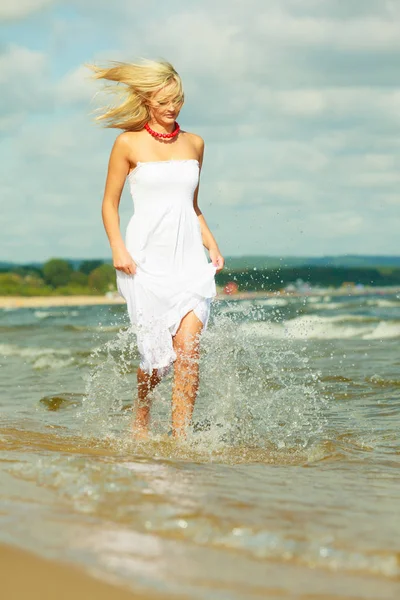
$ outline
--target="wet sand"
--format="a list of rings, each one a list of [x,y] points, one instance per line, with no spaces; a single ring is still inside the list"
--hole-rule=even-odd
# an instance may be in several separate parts
[[[28,552],[13,547],[0,545],[0,557],[2,586],[2,599],[7,600],[54,600],[71,600],[87,600],[91,598],[98,600],[146,600],[157,600],[168,597],[164,595],[148,595],[144,593],[135,593],[119,586],[115,586],[94,578],[76,567],[40,558]]]

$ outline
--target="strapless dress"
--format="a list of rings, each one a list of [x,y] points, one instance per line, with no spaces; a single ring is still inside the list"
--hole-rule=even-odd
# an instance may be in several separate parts
[[[137,266],[136,275],[128,275],[116,269],[117,292],[126,300],[130,322],[136,337],[140,360],[140,367],[150,375],[155,368],[161,376],[166,373],[176,358],[172,338],[176,333],[183,317],[193,309],[203,324],[203,331],[207,328],[212,298],[216,295],[215,275],[216,267],[208,261],[202,241],[200,224],[193,205],[193,198],[199,179],[199,163],[196,159],[138,162],[136,168],[127,175],[134,206],[134,213],[127,226],[125,237],[125,245]]]

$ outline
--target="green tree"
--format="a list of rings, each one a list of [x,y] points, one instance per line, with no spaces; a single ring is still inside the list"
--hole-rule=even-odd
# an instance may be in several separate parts
[[[103,264],[103,260],[85,260],[80,263],[79,268],[79,272],[89,275],[91,272]]]
[[[103,264],[91,272],[88,279],[89,287],[94,291],[98,293],[105,293],[110,290],[114,290],[116,287],[116,275],[115,268],[112,266],[107,264]]]
[[[43,274],[45,282],[52,286],[54,288],[68,284],[70,280],[73,269],[71,264],[67,261],[63,259],[51,259],[43,265]]]
[[[70,279],[70,283],[73,284],[77,284],[81,286],[87,286],[88,284],[88,275],[80,271],[75,271],[71,274]]]
[[[22,283],[23,279],[20,275],[13,273],[0,273],[0,295],[7,295],[18,294]]]
[[[43,277],[43,273],[41,268],[35,265],[18,265],[12,269],[12,272],[16,273],[23,276],[30,275],[35,275],[41,277]]]

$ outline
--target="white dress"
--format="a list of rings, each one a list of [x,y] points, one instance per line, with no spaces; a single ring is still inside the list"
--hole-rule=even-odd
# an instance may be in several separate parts
[[[176,358],[171,338],[176,333],[182,319],[192,309],[203,324],[203,331],[207,326],[209,317],[211,300],[216,294],[215,277],[216,267],[207,259],[202,241],[200,224],[193,205],[193,196],[199,180],[199,163],[196,159],[146,162],[138,162],[136,167],[128,176],[135,211],[128,224],[125,237],[126,248],[137,265],[136,275],[128,275],[116,269],[118,293],[126,300],[130,321],[137,338],[137,344],[141,359],[140,367],[149,374],[155,369],[163,376]]]

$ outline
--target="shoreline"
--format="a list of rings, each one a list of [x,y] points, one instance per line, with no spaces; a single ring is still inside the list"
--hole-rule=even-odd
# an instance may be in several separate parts
[[[121,305],[125,304],[125,300],[121,296],[117,295],[111,296],[100,295],[95,296],[0,296],[0,309],[35,308],[68,307],[99,305]],[[360,296],[381,294],[393,294],[400,293],[400,287],[373,287],[364,289],[350,288],[320,289],[311,290],[305,293],[277,291],[271,292],[266,291],[244,292],[240,292],[230,295],[218,293],[214,300],[218,301],[225,300],[231,300],[279,298],[305,298],[309,296]]]
[[[127,588],[107,582],[97,578],[75,565],[39,557],[31,552],[10,545],[0,544],[0,561],[2,565],[2,580],[1,587],[5,600],[69,600],[73,598],[77,600],[85,600],[93,598],[97,600],[146,600],[157,600],[171,596],[131,591]]]

